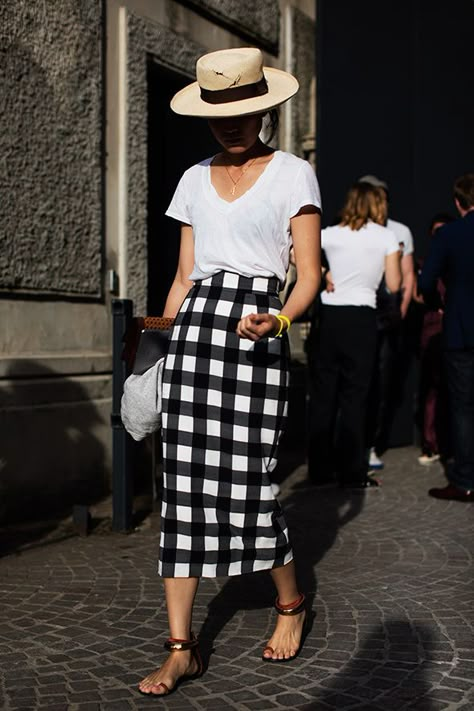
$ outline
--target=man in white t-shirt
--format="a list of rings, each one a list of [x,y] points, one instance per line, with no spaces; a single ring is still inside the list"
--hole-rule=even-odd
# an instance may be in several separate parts
[[[402,255],[401,260],[402,283],[399,295],[386,295],[383,280],[378,292],[379,334],[378,356],[376,366],[378,372],[371,397],[372,405],[369,405],[369,422],[368,426],[370,451],[369,456],[369,467],[376,470],[384,468],[383,462],[380,457],[387,445],[388,431],[393,417],[393,392],[396,387],[398,370],[402,323],[407,314],[409,305],[413,295],[415,281],[413,236],[408,226],[388,217],[386,226],[394,233],[400,246]],[[384,189],[389,203],[388,183],[373,175],[364,175],[358,181]],[[398,320],[395,311],[399,311]]]
[[[402,320],[406,316],[413,293],[415,280],[414,261],[414,243],[411,231],[407,225],[389,218],[388,217],[386,226],[395,234],[398,240],[402,253],[401,265],[402,275],[401,298],[400,309]],[[389,202],[389,195],[387,183],[373,175],[364,175],[358,181],[368,183],[376,187],[380,187],[385,191],[387,198],[387,202]]]

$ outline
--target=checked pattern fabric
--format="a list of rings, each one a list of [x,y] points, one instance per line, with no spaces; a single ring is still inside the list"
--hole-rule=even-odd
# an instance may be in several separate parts
[[[271,338],[256,342],[239,338],[235,332],[238,320],[249,313],[278,313],[281,307],[277,294],[278,282],[276,278],[250,278],[227,272],[220,273],[194,284],[185,300],[175,321],[163,374],[163,485],[159,572],[164,577],[211,577],[237,575],[284,565],[292,559],[287,527],[281,509],[272,492],[269,475],[276,465],[278,444],[287,413],[289,358],[287,338]]]

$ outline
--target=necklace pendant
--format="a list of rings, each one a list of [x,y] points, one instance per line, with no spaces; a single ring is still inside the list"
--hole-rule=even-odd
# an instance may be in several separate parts
[[[235,195],[236,186],[234,185],[232,189],[231,190],[231,195]]]

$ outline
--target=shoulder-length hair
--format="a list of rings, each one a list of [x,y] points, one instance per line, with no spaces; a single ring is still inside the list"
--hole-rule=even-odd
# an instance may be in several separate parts
[[[372,221],[381,225],[385,225],[387,217],[387,201],[385,192],[382,188],[373,186],[367,183],[360,182],[355,184],[349,189],[346,200],[341,212],[341,217],[340,224],[343,226],[349,226],[351,230],[358,230],[365,225],[368,221]]]

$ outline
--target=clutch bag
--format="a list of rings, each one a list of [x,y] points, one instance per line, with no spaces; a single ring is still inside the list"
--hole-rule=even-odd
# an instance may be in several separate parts
[[[148,317],[134,317],[131,327],[125,336],[125,346],[123,356],[134,375],[141,375],[154,366],[158,361],[167,355],[169,338],[174,321],[172,318],[146,316]]]

